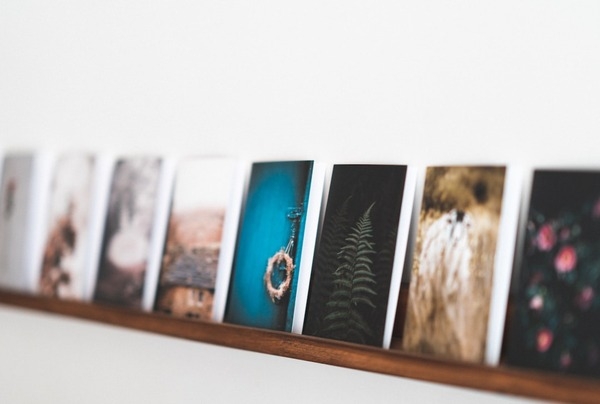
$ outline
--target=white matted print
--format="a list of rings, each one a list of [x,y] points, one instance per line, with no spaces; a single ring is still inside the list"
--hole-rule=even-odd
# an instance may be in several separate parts
[[[518,219],[520,196],[520,172],[502,167],[429,167],[425,174],[412,269],[409,297],[402,345],[405,350],[458,360],[496,364],[499,358]]]
[[[50,155],[42,153],[27,153],[25,154],[9,154],[5,156],[3,163],[0,196],[0,284],[4,287],[21,291],[33,292],[36,288],[39,264],[37,259],[40,255],[43,233],[40,229],[42,225],[41,215],[46,202],[50,160]]]
[[[242,325],[295,332],[301,325],[297,309],[304,310],[317,230],[319,211],[323,187],[324,167],[312,161],[255,162],[251,169],[245,203],[240,220],[225,312],[224,321]]]
[[[233,255],[233,249],[241,205],[241,197],[243,192],[244,166],[232,159],[222,158],[190,157],[181,160],[178,164],[167,234],[154,306],[154,310],[180,317],[204,320],[221,319],[223,313]]]
[[[154,157],[133,157],[118,159],[114,168],[110,190],[94,296],[94,301],[127,307],[150,309],[155,277],[158,269],[168,209],[172,169],[172,164],[168,161]]]
[[[332,172],[319,244],[314,257],[308,300],[302,333],[320,337],[389,348],[398,298],[414,198],[416,171],[411,167],[396,165],[334,165]]]
[[[44,243],[38,289],[41,295],[67,299],[86,299],[90,296],[87,291],[88,277],[93,276],[93,268],[97,263],[96,250],[95,245],[99,243],[100,231],[98,217],[102,215],[100,211],[105,196],[109,165],[106,158],[84,153],[72,153],[58,156],[55,160],[50,188],[49,203],[46,213]]]

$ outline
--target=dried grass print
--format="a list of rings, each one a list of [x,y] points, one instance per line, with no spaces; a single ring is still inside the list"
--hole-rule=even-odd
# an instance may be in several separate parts
[[[432,168],[428,170],[422,209],[420,215],[412,269],[412,278],[409,295],[409,303],[403,343],[405,349],[455,359],[479,362],[483,361],[493,274],[493,265],[503,188],[504,168]]]

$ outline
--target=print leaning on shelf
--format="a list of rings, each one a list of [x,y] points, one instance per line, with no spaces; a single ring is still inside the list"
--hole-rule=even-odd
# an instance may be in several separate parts
[[[166,242],[163,254],[159,283],[154,306],[155,311],[170,314],[174,316],[201,320],[222,319],[226,294],[233,256],[233,251],[243,191],[243,170],[241,165],[234,160],[221,158],[185,158],[178,165]]]
[[[322,232],[313,265],[303,334],[389,348],[398,297],[414,197],[415,171],[404,166],[378,165],[334,165]]]
[[[65,154],[58,157],[54,163],[53,173],[48,206],[44,220],[45,238],[38,289],[40,294],[45,296],[72,299],[89,299],[88,279],[93,273],[93,269],[97,263],[97,251],[101,236],[101,214],[104,210],[102,205],[105,195],[109,169],[109,161],[103,157],[80,153],[82,154]]]
[[[426,170],[422,200],[419,216],[403,340],[404,350],[459,360],[497,364],[499,359],[518,216],[520,183],[516,172],[503,167],[431,167]]]
[[[224,321],[248,326],[289,331],[301,328],[298,322],[304,310],[317,227],[323,183],[323,171],[321,166],[311,161],[253,163],[245,205],[239,229]]]
[[[94,296],[94,301],[127,307],[151,310],[166,226],[172,169],[170,162],[163,159],[150,157],[136,157],[117,160],[115,165],[110,190],[96,284]]]
[[[39,262],[37,258],[41,256],[43,232],[39,229],[46,201],[49,179],[49,168],[52,160],[50,155],[46,153],[30,153],[18,154],[6,154],[3,162],[0,198],[0,286],[24,292],[32,292],[36,290],[39,273]]]
[[[600,373],[600,172],[536,170],[533,177],[528,213],[524,231],[521,261],[519,272],[514,314],[509,329],[508,362],[515,365],[599,377]]]

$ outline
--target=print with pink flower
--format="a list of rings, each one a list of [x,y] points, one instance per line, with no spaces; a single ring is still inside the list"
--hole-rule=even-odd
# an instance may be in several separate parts
[[[592,198],[574,207],[569,207],[551,216],[531,207],[526,230],[525,248],[521,270],[521,283],[511,335],[509,361],[514,364],[571,373],[600,376],[600,257],[600,198]]]

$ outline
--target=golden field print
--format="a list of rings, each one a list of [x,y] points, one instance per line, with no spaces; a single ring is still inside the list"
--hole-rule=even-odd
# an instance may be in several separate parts
[[[494,263],[506,171],[505,167],[429,167],[426,172],[422,203],[419,214],[403,343],[404,350],[448,358],[482,363],[485,356],[488,320],[492,291]]]

